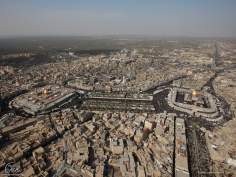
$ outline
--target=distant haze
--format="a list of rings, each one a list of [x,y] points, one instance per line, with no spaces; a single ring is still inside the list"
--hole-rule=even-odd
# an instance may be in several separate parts
[[[127,34],[144,35],[167,36],[213,37],[236,37],[236,0],[0,0],[0,37],[17,36],[38,36],[53,35],[70,36],[93,35],[116,35]]]

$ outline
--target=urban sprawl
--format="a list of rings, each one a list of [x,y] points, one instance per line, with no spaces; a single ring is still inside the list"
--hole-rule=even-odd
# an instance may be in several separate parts
[[[178,40],[168,41],[161,40],[147,44],[141,40],[118,49],[85,54],[78,51],[74,47],[57,50],[53,49],[45,52],[45,48],[41,45],[38,50],[20,49],[13,51],[5,51],[1,53],[0,67],[0,176],[49,177],[104,177],[218,177],[236,177],[236,143],[235,138],[236,128],[235,112],[236,106],[236,43],[232,41],[223,41],[203,40],[192,42]],[[41,57],[47,57],[48,61],[34,64],[31,61],[36,61]],[[18,61],[25,63],[17,66]]]

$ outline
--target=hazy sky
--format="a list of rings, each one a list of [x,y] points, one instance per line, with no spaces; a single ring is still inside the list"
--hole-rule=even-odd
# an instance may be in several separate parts
[[[236,36],[236,0],[0,0],[0,36],[57,35],[90,35],[125,34],[137,34],[163,36]]]

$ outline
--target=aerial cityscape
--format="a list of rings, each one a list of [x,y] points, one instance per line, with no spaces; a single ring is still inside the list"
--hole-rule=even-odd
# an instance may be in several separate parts
[[[112,35],[108,32],[104,31],[108,35],[79,35],[65,31],[61,36],[57,33],[52,36],[49,30],[47,35],[35,35],[38,31],[31,31],[30,35],[25,35],[20,27],[16,31],[7,29],[9,24],[2,22],[5,26],[0,33],[0,177],[100,177],[236,177],[236,74],[236,37],[229,37],[228,33],[222,36],[194,35],[174,34],[169,36],[154,33],[138,35],[118,34]],[[3,2],[4,7],[14,9],[9,2]],[[26,20],[26,25],[31,23],[29,16]]]

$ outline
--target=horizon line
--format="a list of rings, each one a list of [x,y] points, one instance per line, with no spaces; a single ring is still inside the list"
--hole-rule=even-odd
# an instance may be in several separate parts
[[[62,38],[69,37],[67,38],[74,37],[80,37],[103,38],[110,37],[108,38],[115,37],[125,37],[130,38],[128,37],[145,38],[161,38],[159,39],[168,38],[211,38],[209,39],[220,38],[220,39],[224,38],[229,39],[227,38],[236,39],[236,36],[226,36],[228,35],[222,36],[213,36],[215,35],[210,36],[192,35],[161,35],[143,34],[83,34],[79,35],[73,34],[69,35],[65,34],[62,35],[58,34],[46,34],[44,35],[5,35],[1,36],[0,34],[0,39],[6,39],[25,38],[42,38],[46,37],[53,38]]]

